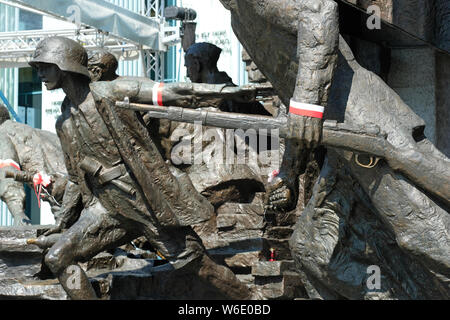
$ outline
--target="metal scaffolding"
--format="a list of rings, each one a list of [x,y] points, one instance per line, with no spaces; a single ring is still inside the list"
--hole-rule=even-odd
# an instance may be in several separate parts
[[[105,49],[113,53],[124,55],[130,55],[141,50],[141,45],[130,41],[101,31],[93,28],[86,29],[46,30],[33,30],[9,32],[0,33],[0,67],[9,67],[13,65],[19,66],[26,65],[36,46],[42,39],[52,36],[63,36],[78,41],[88,50]]]
[[[79,41],[87,50],[106,49],[127,60],[140,59],[146,76],[160,82],[164,79],[165,53],[170,45],[176,44],[180,40],[178,28],[169,26],[164,17],[165,0],[139,0],[134,12],[118,6],[119,2],[112,0],[107,1],[101,0],[88,0],[84,2],[99,8],[104,8],[105,12],[113,13],[116,19],[123,19],[124,25],[123,29],[112,26],[114,32],[103,31],[100,27],[105,27],[105,22],[92,16],[86,18],[77,24],[77,28],[68,30],[37,30],[6,32],[0,33],[0,67],[21,67],[26,65],[35,49],[37,43],[47,36],[63,36]],[[49,4],[51,1],[46,2],[22,0],[0,0],[0,2],[37,13],[72,22],[72,17],[61,16],[65,10],[55,9]],[[144,41],[145,37],[134,36],[126,26],[128,21],[135,21],[139,30],[145,29],[148,22],[148,29],[154,29],[152,45]],[[72,3],[78,3],[83,1],[79,0]],[[141,31],[144,36],[146,31]],[[89,26],[86,22],[93,24]]]

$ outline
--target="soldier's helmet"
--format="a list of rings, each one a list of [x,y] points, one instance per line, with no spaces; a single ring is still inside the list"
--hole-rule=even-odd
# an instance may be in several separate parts
[[[56,36],[52,37],[49,37],[39,42],[33,55],[33,57],[29,64],[34,67],[38,63],[47,63],[56,64],[60,70],[78,73],[90,78],[87,66],[88,64],[88,56],[86,51],[80,44],[73,40],[63,37]]]

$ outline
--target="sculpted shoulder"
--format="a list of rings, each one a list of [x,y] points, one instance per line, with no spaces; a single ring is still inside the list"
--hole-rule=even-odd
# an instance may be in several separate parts
[[[21,137],[30,136],[32,133],[33,129],[31,126],[18,122],[11,120],[6,120],[0,127],[0,131],[2,136],[8,135],[9,136],[23,136]]]

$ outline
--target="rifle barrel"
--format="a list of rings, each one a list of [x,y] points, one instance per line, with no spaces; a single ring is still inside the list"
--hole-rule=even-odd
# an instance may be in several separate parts
[[[116,106],[133,110],[147,112],[150,117],[175,121],[191,123],[200,123],[203,125],[231,129],[241,129],[245,130],[250,129],[260,130],[261,129],[272,130],[285,128],[287,123],[287,118],[284,117],[276,118],[268,116],[258,116],[239,113],[223,112],[168,106],[169,107],[163,107],[151,105],[134,103],[130,103],[118,101],[116,102]]]
[[[11,178],[18,182],[31,183],[33,180],[33,174],[28,172],[20,171],[11,171],[9,170],[5,172],[5,178]]]

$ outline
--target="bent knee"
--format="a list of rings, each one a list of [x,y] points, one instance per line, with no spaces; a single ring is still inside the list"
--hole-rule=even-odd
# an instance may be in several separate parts
[[[72,264],[73,264],[74,260],[70,253],[66,253],[67,250],[62,249],[64,248],[56,247],[57,248],[52,247],[46,255],[44,259],[45,264],[46,264],[53,274],[57,275],[63,271],[66,267]],[[71,252],[71,250],[67,251]]]

